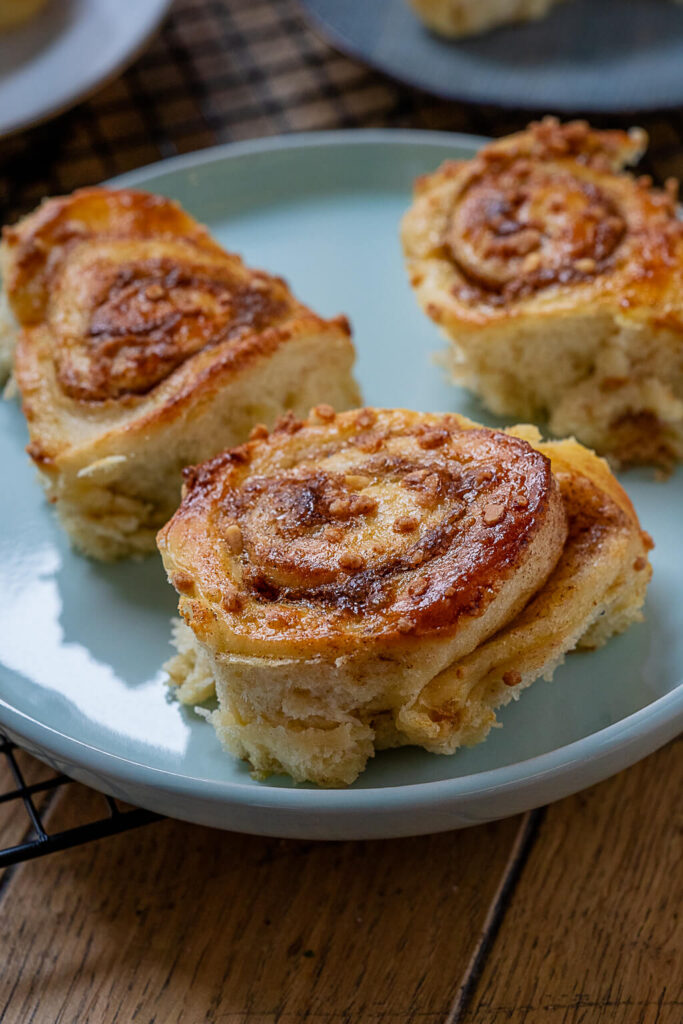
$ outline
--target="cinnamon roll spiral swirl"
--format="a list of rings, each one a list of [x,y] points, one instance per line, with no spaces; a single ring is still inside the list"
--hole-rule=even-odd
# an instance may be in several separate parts
[[[64,522],[79,546],[100,558],[153,549],[155,531],[172,513],[179,499],[181,466],[244,440],[255,419],[270,421],[291,406],[301,413],[324,392],[337,407],[356,403],[358,393],[350,373],[353,353],[346,321],[323,322],[295,299],[282,279],[247,268],[238,256],[224,251],[207,232],[175,203],[161,197],[128,190],[92,188],[48,202],[3,235],[2,258],[5,294],[21,330],[16,357],[16,377],[31,431],[30,452],[40,468]]]
[[[169,668],[182,700],[195,704],[217,688],[220,706],[213,722],[229,750],[248,758],[257,772],[283,769],[296,777],[333,785],[352,781],[376,746],[415,742],[433,749],[450,749],[488,731],[493,717],[489,706],[468,725],[463,702],[447,712],[455,688],[440,685],[538,600],[568,554],[569,509],[548,457],[521,437],[489,430],[457,416],[370,409],[338,414],[323,405],[305,423],[288,416],[271,433],[258,428],[250,442],[186,471],[182,506],[157,538],[169,579],[180,593],[180,610],[186,624],[176,633],[180,653]],[[502,658],[492,667],[500,704],[517,669]],[[602,489],[588,526],[610,531]],[[528,683],[547,667],[547,656],[524,675]],[[596,613],[592,603],[588,624],[584,607],[577,623],[583,633]],[[430,687],[437,687],[438,702],[423,709]],[[573,621],[567,646],[575,646],[577,622]],[[627,519],[617,508],[614,520],[622,530]],[[568,649],[554,638],[554,652]]]
[[[57,384],[66,397],[82,401],[105,401],[149,393],[192,356],[229,339],[285,321],[300,308],[282,281],[245,268],[239,257],[224,252],[202,228],[174,203],[156,196],[122,190],[91,189],[45,204],[30,221],[4,231],[7,291],[16,315],[25,327],[42,324],[49,330]]]
[[[648,177],[635,178],[621,169],[641,155],[647,139],[642,131],[595,131],[582,121],[563,125],[551,118],[524,132],[485,146],[473,160],[449,164],[417,183],[415,203],[403,221],[403,240],[411,282],[424,309],[452,340],[450,365],[455,379],[479,394],[494,412],[526,418],[547,418],[554,433],[571,434],[624,461],[665,461],[680,457],[683,441],[683,320],[680,283],[683,264],[683,232],[677,213],[675,188],[655,189]]]

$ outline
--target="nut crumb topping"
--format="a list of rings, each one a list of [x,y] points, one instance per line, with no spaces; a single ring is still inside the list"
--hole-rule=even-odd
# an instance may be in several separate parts
[[[328,404],[319,404],[310,411],[313,417],[323,423],[330,423],[335,420],[336,414],[334,408]]]
[[[367,476],[359,474],[347,474],[344,479],[346,486],[353,489],[362,489],[366,487],[371,483],[371,479]]]
[[[144,293],[146,298],[150,301],[157,301],[163,298],[166,294],[165,289],[160,284],[156,283],[150,285],[146,288]]]
[[[171,578],[172,584],[179,593],[188,595],[194,593],[194,581],[192,576],[182,570],[173,574]]]
[[[249,440],[264,440],[268,438],[269,434],[267,427],[264,424],[260,423],[254,426],[250,432],[249,436]]]
[[[360,555],[350,552],[343,552],[339,559],[339,564],[341,568],[347,571],[356,571],[362,569],[364,565],[364,561]]]
[[[224,588],[221,603],[222,608],[227,612],[235,614],[242,610],[243,600],[235,587],[229,585]]]
[[[278,433],[293,434],[299,431],[303,426],[303,422],[297,418],[291,410],[277,418],[273,429],[273,433]]]
[[[429,474],[427,470],[421,469],[409,473],[404,476],[401,482],[403,487],[414,487],[422,484]]]
[[[417,529],[418,525],[418,521],[416,517],[412,516],[403,516],[396,519],[393,524],[393,530],[398,533],[408,533]]]
[[[374,426],[377,420],[377,415],[374,409],[370,408],[365,408],[356,415],[356,425],[364,429]]]
[[[484,509],[483,516],[483,520],[486,525],[494,525],[500,522],[503,518],[505,514],[505,508],[502,504],[494,503],[490,503]]]
[[[505,672],[502,677],[502,680],[505,685],[511,687],[519,685],[522,681],[522,677],[518,670],[511,670]]]
[[[358,438],[356,443],[359,450],[370,455],[376,453],[381,449],[384,438],[380,432],[362,435]]]
[[[449,433],[445,430],[433,429],[422,433],[418,440],[418,446],[426,450],[433,450],[443,445],[446,441]]]
[[[266,614],[267,621],[269,626],[274,628],[283,627],[289,624],[290,617],[280,609],[272,609]]]
[[[224,533],[225,539],[230,550],[234,554],[238,555],[242,553],[243,549],[243,537],[239,525],[233,523],[226,528]]]
[[[336,498],[331,501],[329,505],[329,511],[335,517],[343,519],[358,515],[370,514],[377,509],[377,500],[367,495],[353,493],[346,496]]]

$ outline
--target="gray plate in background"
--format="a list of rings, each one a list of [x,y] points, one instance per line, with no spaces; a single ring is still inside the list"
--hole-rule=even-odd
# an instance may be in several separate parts
[[[568,0],[539,21],[503,27],[470,39],[449,41],[430,34],[403,0],[302,0],[313,21],[338,48],[401,81],[448,99],[548,111],[617,112],[655,109],[683,104],[683,8],[668,0]]]

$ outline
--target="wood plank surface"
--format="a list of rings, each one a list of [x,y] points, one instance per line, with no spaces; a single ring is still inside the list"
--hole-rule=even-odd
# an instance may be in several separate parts
[[[490,905],[504,877],[523,819],[519,818],[460,832],[422,838],[375,842],[318,843],[272,840],[223,833],[169,821],[19,866],[1,898],[0,1019],[5,1024],[72,1022],[100,1024],[197,1024],[239,1022],[271,1024],[302,1020],[395,1022],[415,1019],[430,1024],[445,1020],[479,940]],[[79,786],[58,795],[47,819],[64,828],[82,819],[95,795]]]
[[[683,900],[680,796],[683,789],[683,740],[614,779],[531,816],[441,836],[368,843],[304,843],[231,835],[169,821],[18,867],[0,893],[0,1020],[5,1024],[69,1022],[164,1024],[292,1024],[307,1019],[328,1023],[421,1021],[427,1024],[679,1024],[683,1019],[683,938],[680,913]],[[101,815],[101,797],[74,783],[56,795],[45,820],[52,831]]]
[[[670,1024],[683,1022],[683,737],[626,772],[605,783],[548,808],[467,1011],[452,1015],[464,1024]]]

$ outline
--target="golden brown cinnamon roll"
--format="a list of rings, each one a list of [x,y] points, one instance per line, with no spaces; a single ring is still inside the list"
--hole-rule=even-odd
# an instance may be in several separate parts
[[[474,391],[496,413],[527,419],[546,418],[554,435],[571,435],[619,461],[668,463],[683,456],[683,236],[673,189],[655,190],[649,178],[636,178],[621,169],[641,155],[647,139],[642,131],[593,131],[583,121],[564,125],[548,118],[524,132],[485,146],[472,161],[450,162],[417,183],[415,202],[403,220],[402,235],[410,279],[424,310],[451,339],[449,362],[454,379]]]
[[[431,30],[446,37],[455,38],[482,33],[501,25],[540,18],[562,0],[408,0],[418,15]]]
[[[198,223],[167,199],[135,191],[92,188],[43,203],[38,210],[4,233],[2,252],[3,285],[14,316],[21,326],[14,369],[30,431],[30,450],[62,521],[78,548],[102,560],[153,550],[156,531],[170,516],[180,500],[181,468],[245,440],[254,421],[270,423],[287,408],[303,412],[323,397],[338,409],[356,404],[358,393],[351,372],[354,354],[346,319],[324,321],[296,300],[283,280],[246,267],[238,256],[225,252]]]
[[[646,541],[627,497],[602,461],[572,441],[541,445],[532,427],[501,434],[457,416],[369,409],[338,414],[326,406],[315,408],[306,423],[286,417],[271,434],[258,428],[251,441],[185,473],[184,497],[178,512],[159,534],[158,543],[185,622],[176,627],[177,656],[166,666],[183,702],[196,703],[217,692],[220,708],[210,717],[226,749],[248,760],[258,774],[279,771],[326,786],[352,783],[376,748],[412,743],[442,753],[483,740],[495,719],[494,708],[510,700],[540,675],[548,675],[577,643],[599,644],[637,618],[650,573]]]

